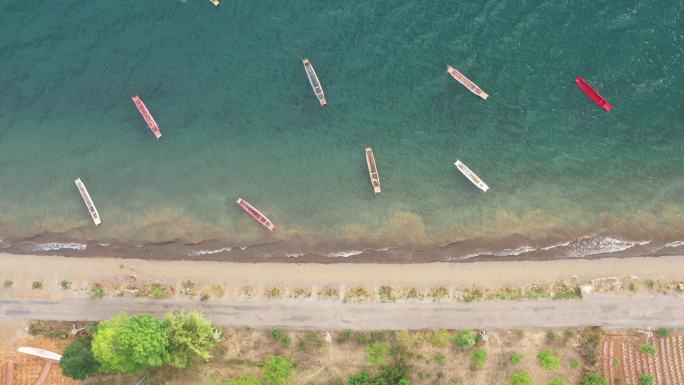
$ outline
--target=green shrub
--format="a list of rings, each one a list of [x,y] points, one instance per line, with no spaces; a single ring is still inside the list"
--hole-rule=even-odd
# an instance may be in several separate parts
[[[32,284],[32,289],[37,290],[38,290],[42,289],[43,285],[42,281],[33,281]]]
[[[561,365],[560,364],[560,358],[554,355],[553,351],[549,349],[546,349],[540,352],[539,352],[537,356],[538,362],[540,366],[547,370],[554,371],[559,369]]]
[[[288,360],[281,356],[276,356],[271,357],[264,361],[263,366],[263,370],[265,385],[284,385],[291,375],[293,370],[293,365]]]
[[[206,292],[202,292],[200,295],[200,301],[207,301],[210,297],[208,293]]]
[[[60,283],[61,286],[63,290],[67,290],[71,288],[71,286],[72,282],[67,280],[62,280]]]
[[[590,372],[585,375],[580,384],[583,385],[608,385],[608,381],[598,372]]]
[[[335,340],[339,343],[344,343],[350,340],[353,336],[353,332],[349,329],[345,329],[340,332]]]
[[[552,342],[556,340],[556,334],[553,330],[549,330],[546,334],[546,339],[550,342]]]
[[[513,385],[534,385],[534,384],[529,374],[525,372],[518,372],[513,374],[512,374],[510,378],[510,384]]]
[[[246,375],[238,378],[230,379],[226,382],[225,381],[225,385],[261,385],[261,384],[260,380],[254,377]]]
[[[366,361],[371,365],[380,367],[386,365],[386,358],[389,352],[389,345],[385,343],[373,343],[365,348],[366,356]]]
[[[204,319],[198,312],[192,312],[188,314],[181,312],[167,314],[164,321],[163,325],[168,334],[169,346],[169,364],[174,367],[179,368],[184,368],[202,361],[208,361],[211,357],[210,351],[218,345],[219,341],[214,338],[215,330],[209,321]]]
[[[7,288],[12,287],[13,285],[13,281],[11,280],[5,280],[4,283],[4,287]]]
[[[451,333],[446,330],[442,329],[440,330],[436,330],[428,331],[425,335],[425,339],[432,347],[437,348],[444,348],[448,347],[450,338],[451,338]]]
[[[654,381],[654,379],[652,375],[650,374],[640,374],[639,377],[639,384],[642,385],[653,385]]]
[[[469,349],[474,346],[477,340],[477,334],[474,330],[468,329],[463,329],[456,333],[456,334],[453,338],[453,343],[459,348],[465,350]]]
[[[271,340],[278,343],[284,348],[288,348],[291,344],[291,338],[284,329],[280,328],[276,328],[267,333]]]
[[[656,347],[653,345],[648,343],[644,343],[644,344],[639,345],[639,349],[644,353],[651,355],[654,355],[656,352]]]
[[[444,363],[445,357],[444,355],[437,353],[439,354],[435,354],[434,359],[435,362],[441,365]]]
[[[101,299],[105,297],[105,291],[103,287],[99,284],[94,284],[92,288],[91,289],[91,293],[90,295],[91,299]]]
[[[634,282],[629,282],[628,287],[629,290],[633,292],[636,292],[637,291],[636,284],[635,286]]]
[[[474,367],[477,369],[479,369],[483,368],[487,360],[487,354],[485,350],[481,348],[478,348],[474,350],[472,358]]]
[[[319,332],[313,331],[308,331],[299,341],[297,346],[299,350],[303,351],[307,351],[307,352],[312,350],[316,351],[320,349],[323,345],[324,341]]]
[[[558,377],[549,381],[547,385],[569,385],[567,381],[562,378]]]
[[[76,340],[67,346],[65,349],[59,364],[63,374],[68,377],[78,380],[83,380],[98,371],[99,366],[92,353],[90,344],[84,341]]]
[[[575,369],[579,368],[580,366],[580,362],[577,360],[572,360],[570,364],[570,368]]]
[[[517,353],[511,353],[509,357],[512,364],[516,365],[522,362],[523,358],[523,357],[521,354]]]
[[[662,338],[666,338],[670,336],[670,330],[665,328],[658,328],[656,332],[659,337]]]

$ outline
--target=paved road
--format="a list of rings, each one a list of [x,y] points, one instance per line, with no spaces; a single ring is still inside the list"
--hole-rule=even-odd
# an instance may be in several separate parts
[[[130,314],[149,313],[159,316],[174,310],[197,310],[217,324],[228,326],[249,326],[255,328],[283,327],[297,329],[355,329],[360,330],[385,329],[458,328],[462,327],[485,328],[534,328],[573,327],[591,325],[616,328],[663,327],[684,327],[684,298],[671,296],[625,296],[592,294],[581,300],[547,301],[489,301],[474,303],[422,303],[352,304],[304,301],[238,302],[200,302],[188,300],[157,300],[130,298],[47,300],[0,300],[0,318],[11,318],[53,320],[103,320],[123,311]]]

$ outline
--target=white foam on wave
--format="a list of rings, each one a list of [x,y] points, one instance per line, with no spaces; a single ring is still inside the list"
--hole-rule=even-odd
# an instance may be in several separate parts
[[[608,237],[588,237],[580,240],[569,245],[569,250],[565,256],[568,257],[581,257],[600,254],[614,253],[624,251],[633,247],[646,245],[652,242],[650,241],[629,241]]]
[[[208,255],[216,254],[224,252],[229,252],[233,249],[231,247],[227,247],[225,248],[216,249],[208,250],[200,250],[192,251],[187,255],[193,257],[195,256]]]
[[[669,242],[665,244],[662,248],[672,248],[684,246],[684,241],[680,240],[677,241]]]
[[[361,254],[365,251],[359,250],[350,250],[348,251],[341,251],[333,252],[325,254],[324,255],[328,257],[339,257],[344,258]]]
[[[87,244],[72,243],[48,242],[50,243],[33,243],[27,248],[31,251],[44,251],[67,250],[65,249],[72,250],[82,251],[86,250]]]

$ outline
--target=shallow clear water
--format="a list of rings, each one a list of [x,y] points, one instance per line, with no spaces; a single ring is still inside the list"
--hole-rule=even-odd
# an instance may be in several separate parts
[[[151,244],[212,242],[225,246],[276,244],[295,251],[399,247],[415,250],[477,240],[477,249],[503,250],[525,244],[552,245],[606,232],[618,240],[684,240],[684,33],[681,4],[676,2],[544,1],[429,2],[412,0],[337,2],[224,1],[217,9],[207,1],[38,1],[0,3],[0,238],[13,241],[34,237],[89,243]],[[240,195],[267,214],[278,227],[274,234],[265,232],[233,203]],[[103,217],[103,225],[95,228],[72,181],[81,176]],[[165,137],[157,143],[129,98],[140,94],[159,124]],[[316,68],[329,104],[322,108],[312,93],[300,58],[308,57]],[[459,69],[492,96],[486,102],[472,94],[446,74],[447,63]],[[364,147],[373,146],[384,192],[373,196],[364,159]],[[615,107],[609,114],[595,105],[573,83],[580,74]],[[476,189],[452,165],[459,158],[492,187],[486,194]]]

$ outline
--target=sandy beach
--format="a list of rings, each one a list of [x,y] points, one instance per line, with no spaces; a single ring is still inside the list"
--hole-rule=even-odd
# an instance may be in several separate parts
[[[521,261],[501,262],[475,262],[466,264],[430,263],[417,265],[403,264],[349,264],[242,263],[203,261],[171,261],[106,258],[74,258],[55,256],[16,255],[0,253],[0,280],[11,280],[15,283],[13,288],[0,291],[2,296],[21,294],[16,292],[22,287],[30,287],[30,282],[42,279],[46,288],[59,285],[62,280],[72,281],[75,286],[86,282],[119,280],[124,281],[132,279],[172,284],[187,280],[205,284],[221,284],[225,286],[273,286],[277,285],[297,287],[331,285],[353,285],[378,286],[382,284],[426,287],[444,285],[489,287],[509,285],[520,286],[532,283],[548,282],[576,277],[581,283],[595,278],[636,276],[642,279],[671,280],[684,278],[684,256],[613,258],[586,260]]]

